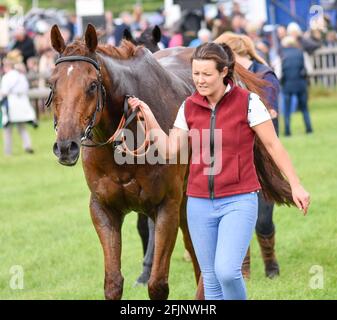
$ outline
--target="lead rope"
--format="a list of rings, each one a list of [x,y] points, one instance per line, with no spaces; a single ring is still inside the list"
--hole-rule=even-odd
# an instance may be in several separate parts
[[[140,157],[145,156],[149,148],[150,142],[149,120],[144,111],[142,106],[140,105],[127,117],[128,110],[128,106],[127,99],[132,96],[126,95],[124,102],[124,113],[115,132],[106,142],[100,143],[97,142],[88,136],[87,139],[94,143],[92,144],[84,144],[82,141],[81,145],[85,147],[101,147],[110,144],[119,152],[125,152],[135,157]],[[145,137],[144,141],[141,146],[134,150],[130,150],[127,146],[123,130],[132,122],[132,120],[136,117],[142,131]],[[120,140],[116,140],[119,138],[120,136]]]
[[[140,104],[131,114],[127,119],[124,113],[119,124],[115,132],[109,139],[107,142],[112,144],[116,144],[116,140],[120,135],[122,140],[120,144],[115,147],[120,152],[125,152],[135,157],[140,157],[145,156],[149,149],[149,146],[151,142],[150,139],[149,120],[146,113]],[[133,119],[136,115],[137,120],[144,135],[145,136],[144,141],[141,146],[134,150],[130,150],[127,145],[124,136],[123,131]]]

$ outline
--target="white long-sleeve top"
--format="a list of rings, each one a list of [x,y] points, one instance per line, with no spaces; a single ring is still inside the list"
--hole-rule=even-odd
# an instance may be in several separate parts
[[[28,94],[29,86],[29,84],[24,74],[21,73],[14,69],[6,73],[2,78],[0,87],[0,91],[3,96],[6,96],[10,94]]]
[[[5,74],[2,78],[0,84],[0,98],[7,97],[8,99],[8,110],[2,106],[2,122],[4,126],[9,122],[12,123],[19,123],[33,121],[36,119],[35,111],[31,105],[28,96],[29,84],[27,79],[25,75],[14,69],[12,69]]]

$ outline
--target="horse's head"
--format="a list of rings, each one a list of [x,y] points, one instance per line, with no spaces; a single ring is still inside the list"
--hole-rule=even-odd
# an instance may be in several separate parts
[[[156,25],[152,30],[152,28],[148,28],[141,33],[140,36],[135,39],[134,39],[132,35],[128,29],[125,29],[123,34],[123,38],[135,44],[136,45],[143,45],[153,53],[159,51],[160,49],[158,45],[161,39],[161,32],[160,28]]]
[[[60,54],[60,58],[56,62],[56,66],[50,79],[50,83],[52,91],[48,101],[53,104],[54,110],[54,123],[57,134],[57,139],[54,145],[53,150],[58,159],[61,164],[70,166],[76,164],[80,153],[81,139],[88,137],[93,126],[98,122],[101,115],[104,102],[104,89],[102,82],[99,63],[97,61],[95,52],[98,42],[95,27],[89,24],[85,33],[85,41],[76,41],[66,46],[63,38],[58,27],[54,25],[51,30],[51,42],[54,49]]]

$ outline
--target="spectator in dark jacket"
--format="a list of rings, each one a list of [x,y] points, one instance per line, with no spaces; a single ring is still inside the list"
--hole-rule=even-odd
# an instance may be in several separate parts
[[[35,56],[36,54],[35,46],[33,40],[28,36],[24,27],[18,27],[16,30],[14,35],[16,40],[14,44],[13,49],[18,49],[21,53],[23,57],[23,61],[27,67],[27,60],[31,57]]]
[[[285,133],[286,137],[291,135],[290,125],[291,107],[291,96],[296,94],[298,101],[298,109],[302,112],[307,133],[312,133],[312,129],[308,106],[307,76],[304,61],[303,51],[299,48],[295,38],[287,36],[281,42],[283,48],[281,52],[282,64],[282,89],[284,96],[284,103]]]
[[[190,42],[196,38],[197,38],[197,34],[200,29],[201,29],[201,25],[203,18],[203,11],[201,10],[187,10],[183,11],[182,16],[180,20],[180,27],[182,31],[183,37],[183,42],[184,46],[188,46]]]

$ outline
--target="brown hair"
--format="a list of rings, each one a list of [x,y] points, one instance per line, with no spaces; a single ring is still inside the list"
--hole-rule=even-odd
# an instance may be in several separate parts
[[[226,66],[228,68],[228,72],[224,80],[225,85],[228,81],[228,79],[233,79],[235,62],[235,58],[233,53],[229,46],[221,44],[221,45],[214,43],[206,43],[197,47],[193,53],[192,58],[191,56],[191,61],[196,60],[213,60],[216,64],[216,69],[221,73]]]

